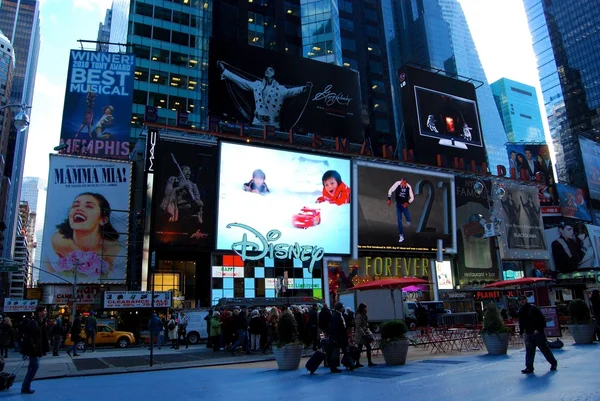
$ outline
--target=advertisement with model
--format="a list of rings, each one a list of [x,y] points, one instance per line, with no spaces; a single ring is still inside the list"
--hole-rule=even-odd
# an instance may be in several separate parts
[[[415,151],[415,160],[420,163],[443,167],[452,167],[470,170],[473,166],[479,171],[488,162],[480,122],[475,88],[473,84],[406,65],[399,72],[405,127],[407,134],[407,147]],[[458,160],[459,166],[453,166]]]
[[[587,205],[585,193],[583,189],[571,187],[563,184],[557,184],[557,189],[561,210],[563,216],[591,222],[592,220],[592,215],[590,210]]]
[[[358,198],[358,249],[363,250],[385,251],[394,250],[422,252],[434,252],[437,248],[437,240],[441,238],[446,253],[456,253],[456,248],[455,195],[454,179],[453,175],[432,171],[420,170],[397,166],[359,161],[355,163],[357,176],[355,192]]]
[[[313,267],[325,254],[346,255],[350,253],[351,219],[351,186],[350,161],[340,158],[222,142],[220,152],[220,166],[217,227],[217,250],[232,250],[246,260],[257,260],[266,257],[278,259],[299,259]]]
[[[600,144],[589,139],[579,137],[579,141],[587,182],[588,188],[592,199],[600,200]]]
[[[542,219],[537,187],[528,185],[521,185],[514,183],[508,183],[502,187],[504,196],[500,199],[495,199],[495,208],[501,208],[502,222],[504,233],[499,239],[500,250],[502,259],[545,259],[549,257],[543,232],[544,228]]]
[[[491,192],[491,181],[475,179],[458,176],[455,178],[456,192],[456,208],[457,244],[458,248],[457,257],[458,283],[463,289],[469,286],[480,286],[481,282],[494,281],[499,279],[499,270],[495,253],[495,240],[491,238],[484,238],[485,230],[482,224],[490,222],[490,214],[488,196]],[[473,188],[477,182],[481,182],[488,189],[479,193]]]
[[[155,145],[152,162],[152,168],[154,172],[153,215],[153,242],[155,246],[167,245],[171,248],[212,248],[215,240],[214,231],[216,204],[216,175],[218,150],[216,146],[202,146],[180,142],[171,142],[162,139]]]
[[[545,230],[546,242],[550,245],[552,256],[550,260],[551,270],[558,274],[566,274],[573,273],[579,270],[591,269],[600,267],[600,227],[571,220],[565,220],[558,226]]]
[[[127,268],[128,233],[130,217],[131,162],[113,161],[72,156],[50,155],[50,170],[48,179],[46,207],[41,262],[40,283],[72,283],[76,278],[78,283],[101,283],[104,279],[113,284],[125,281]]]
[[[550,156],[550,152],[547,145],[543,144],[526,144],[510,143],[506,145],[507,151],[509,157],[508,174],[512,178],[525,181],[536,181],[539,185],[538,195],[541,206],[547,206],[558,205],[558,198],[554,174],[553,165]]]
[[[287,131],[291,129],[297,132],[318,134],[323,136],[347,138],[354,142],[363,142],[363,122],[361,96],[358,73],[351,69],[303,58],[283,54],[253,46],[247,46],[215,39],[210,41],[209,66],[209,114],[230,122],[235,122],[260,126],[271,126],[278,131]]]
[[[131,113],[134,81],[135,55],[129,54],[79,50],[71,50],[70,55],[61,131],[61,143],[69,146],[62,153],[83,155],[106,158],[123,159],[128,157],[130,150],[129,146],[131,123]]]

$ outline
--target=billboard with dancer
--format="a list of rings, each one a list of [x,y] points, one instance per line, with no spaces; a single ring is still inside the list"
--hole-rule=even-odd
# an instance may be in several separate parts
[[[279,131],[286,131],[292,129],[297,132],[310,133],[326,136],[347,138],[356,142],[363,142],[363,126],[362,107],[358,73],[350,69],[308,59],[277,53],[253,46],[243,46],[215,39],[210,41],[209,66],[209,113],[226,121],[262,126],[270,126]]]

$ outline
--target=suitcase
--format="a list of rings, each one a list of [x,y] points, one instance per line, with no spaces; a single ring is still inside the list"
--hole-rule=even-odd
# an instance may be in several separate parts
[[[314,374],[314,373],[325,360],[326,356],[325,352],[319,351],[315,351],[314,353],[309,359],[306,363],[305,368],[311,373],[309,374]]]
[[[356,346],[350,346],[349,349],[349,353],[351,357],[354,361],[358,361],[360,359],[361,353],[360,349]]]
[[[353,370],[355,367],[355,362],[350,353],[349,352],[345,352],[343,356],[341,362],[342,365],[348,369],[349,369]]]
[[[17,371],[21,369],[25,363],[25,362],[29,360],[29,358],[25,356],[24,356],[22,360],[17,367],[13,372],[9,374],[7,373],[0,373],[0,391],[4,391],[10,389],[14,383],[16,376]]]
[[[547,341],[547,346],[552,349],[561,349],[564,345],[564,343],[559,339],[558,339],[554,341]]]

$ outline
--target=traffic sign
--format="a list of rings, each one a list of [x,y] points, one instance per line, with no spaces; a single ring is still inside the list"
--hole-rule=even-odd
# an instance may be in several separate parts
[[[15,263],[15,262],[0,260],[0,273],[3,272],[18,272],[20,267],[20,264]]]

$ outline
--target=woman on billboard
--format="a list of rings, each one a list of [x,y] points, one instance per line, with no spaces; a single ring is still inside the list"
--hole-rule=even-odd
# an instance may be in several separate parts
[[[48,272],[71,273],[76,269],[78,274],[96,278],[108,274],[112,271],[115,258],[119,253],[122,247],[118,240],[120,236],[110,222],[111,206],[105,197],[98,193],[85,192],[76,197],[70,207],[67,218],[57,226],[57,231],[51,236],[51,244],[53,249],[59,257],[58,262],[53,265],[49,260],[46,261]]]

